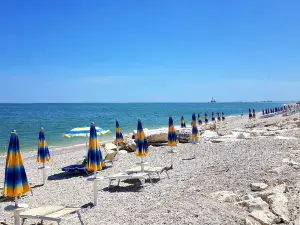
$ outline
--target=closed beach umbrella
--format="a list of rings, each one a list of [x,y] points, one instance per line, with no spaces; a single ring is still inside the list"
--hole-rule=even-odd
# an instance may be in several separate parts
[[[217,113],[217,117],[218,121],[221,121],[220,113],[218,111]]]
[[[225,121],[225,116],[223,111],[222,114],[222,121]]]
[[[252,118],[252,112],[250,108],[249,109],[249,120],[253,119]]]
[[[202,122],[200,114],[198,114],[198,124],[201,125],[202,125]]]
[[[181,118],[181,128],[185,128],[186,126],[183,115]]]
[[[100,148],[97,137],[96,127],[95,127],[94,123],[91,123],[89,139],[89,145],[87,158],[87,162],[86,167],[87,171],[94,171],[96,177],[96,171],[101,170],[104,165],[104,164],[101,151]]]
[[[253,109],[252,118],[255,119],[256,119],[256,116],[255,109]]]
[[[192,115],[192,138],[194,141],[195,144],[196,139],[200,138],[199,137],[199,133],[197,127],[196,117],[194,113]]]
[[[124,139],[123,140],[123,136],[120,129],[119,123],[116,119],[116,143],[118,144],[122,143]]]
[[[47,143],[45,138],[44,129],[42,128],[40,128],[39,137],[38,147],[37,158],[37,162],[42,163],[49,162],[50,160],[50,155]]]
[[[11,135],[8,150],[6,159],[5,176],[3,194],[6,196],[10,197],[14,197],[16,201],[15,203],[17,207],[18,205],[18,197],[30,191],[30,188],[23,163],[22,155],[21,155],[18,136],[15,130],[10,133],[12,134]]]
[[[205,124],[208,124],[208,116],[206,112],[205,115]]]
[[[45,162],[49,162],[50,160],[50,155],[49,151],[45,137],[44,130],[43,128],[40,128],[39,136],[38,149],[37,158],[37,162],[42,163],[43,163],[43,167],[38,169],[42,169],[43,177],[43,184],[45,184],[46,179],[47,181],[47,176],[46,171]]]
[[[173,120],[171,116],[169,118],[169,124],[168,139],[168,146],[174,147],[175,146],[178,144],[178,140],[174,125],[173,124]]]
[[[148,148],[148,144],[147,140],[145,136],[145,134],[142,127],[142,123],[141,120],[138,120],[137,131],[137,137],[136,152],[136,156],[141,157],[143,157],[147,155],[149,151]]]
[[[214,113],[212,111],[212,121],[215,121]]]
[[[266,114],[265,113],[264,109],[262,109],[262,115]]]

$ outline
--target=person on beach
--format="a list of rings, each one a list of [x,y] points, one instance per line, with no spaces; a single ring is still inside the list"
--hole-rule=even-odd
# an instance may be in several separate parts
[[[208,124],[208,116],[206,112],[205,115],[205,124]]]

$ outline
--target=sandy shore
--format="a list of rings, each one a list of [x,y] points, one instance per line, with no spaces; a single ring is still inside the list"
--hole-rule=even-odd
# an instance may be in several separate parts
[[[272,186],[279,184],[285,184],[288,190],[285,194],[288,199],[289,221],[281,220],[281,224],[293,224],[298,214],[297,199],[300,188],[300,182],[299,169],[296,163],[300,161],[300,129],[293,123],[300,114],[296,114],[288,117],[279,116],[255,121],[250,123],[246,117],[242,119],[238,117],[227,122],[218,124],[217,129],[219,136],[212,138],[205,133],[196,149],[196,159],[191,159],[195,146],[191,144],[179,144],[174,159],[174,169],[169,171],[170,179],[163,172],[161,180],[155,180],[154,186],[147,182],[144,189],[140,187],[139,182],[121,182],[120,186],[108,190],[108,180],[99,183],[99,205],[82,211],[83,220],[85,224],[183,224],[239,225],[245,224],[245,219],[251,213],[245,205],[240,204],[248,194],[254,195],[250,189],[250,184],[254,182],[262,182]],[[29,181],[33,186],[32,191],[33,195],[29,194],[21,201],[32,207],[50,204],[58,204],[76,206],[83,206],[93,201],[92,183],[87,181],[87,176],[62,174],[61,167],[80,162],[86,150],[84,144],[57,151],[51,155],[52,159],[50,163],[49,178],[45,186],[40,186],[42,176],[35,161],[35,157],[26,158],[24,163]],[[104,176],[134,167],[139,160],[134,153],[119,154],[119,156],[113,167],[108,167],[97,174]],[[150,152],[146,160],[153,166],[170,166],[170,155],[167,151],[169,147],[150,147]],[[0,218],[4,218],[8,224],[12,224],[12,215],[3,212],[4,207],[12,203],[0,200]],[[226,191],[235,197],[229,201],[216,197],[216,192]],[[4,181],[4,165],[0,163],[0,180]],[[27,220],[24,224],[34,224],[39,221]],[[76,218],[68,224],[79,224]],[[293,164],[287,162],[293,160]]]

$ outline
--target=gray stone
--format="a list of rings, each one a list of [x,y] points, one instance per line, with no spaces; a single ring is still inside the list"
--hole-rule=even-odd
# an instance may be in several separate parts
[[[246,138],[244,134],[243,133],[239,133],[241,134],[238,134],[236,138],[239,139],[245,139]]]
[[[218,133],[214,131],[208,130],[204,131],[204,132],[201,136],[202,138],[207,139],[215,138],[219,137]]]
[[[264,190],[269,186],[267,184],[263,183],[251,183],[250,186],[252,191],[260,191]]]
[[[253,218],[248,216],[245,218],[245,225],[260,225],[262,224]]]
[[[267,202],[263,201],[262,198],[259,197],[245,201],[244,202],[245,206],[247,206],[249,210],[249,212],[251,212],[257,210],[269,210],[269,206]]]
[[[270,207],[271,211],[275,214],[279,216],[285,223],[289,222],[289,215],[288,204],[288,200],[284,193],[276,193],[276,194],[268,196],[268,200]]]
[[[268,225],[275,224],[280,222],[280,219],[278,217],[268,210],[255,210],[251,212],[250,215],[252,217],[256,220],[260,222],[263,225]]]
[[[220,191],[216,192],[210,194],[211,197],[223,202],[234,202],[239,201],[239,199],[238,195],[230,191]]]

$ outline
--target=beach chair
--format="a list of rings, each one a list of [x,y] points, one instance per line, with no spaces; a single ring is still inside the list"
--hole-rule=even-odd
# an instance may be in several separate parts
[[[71,219],[77,216],[79,220],[81,225],[83,225],[84,224],[81,217],[80,212],[81,208],[79,207],[69,207],[54,205],[50,205],[46,206],[43,206],[27,210],[21,213],[20,212],[20,217],[22,220],[22,224],[24,224],[26,218],[27,219],[34,219],[41,220],[41,225],[45,219],[45,221],[50,221],[57,222],[58,225],[62,224],[62,223]],[[68,224],[67,221],[66,224]]]
[[[117,151],[113,151],[115,152],[109,153],[105,156],[104,163],[106,164],[107,163],[111,163],[113,166],[113,162],[118,152]]]
[[[70,165],[62,168],[62,171],[67,172],[73,172],[84,173],[89,174],[89,173],[86,169],[86,164],[73,164],[75,165]]]
[[[76,164],[67,166],[62,168],[62,171],[67,172],[71,172],[86,173],[88,176],[91,172],[86,170],[86,159],[84,159],[82,163],[83,164]],[[109,153],[105,156],[104,161],[105,165],[107,163],[111,163],[113,166],[113,161],[115,158],[117,154],[117,152],[111,152],[113,153]]]
[[[121,172],[123,173],[118,173],[107,176],[107,177],[109,180],[109,184],[108,188],[112,187],[111,186],[112,181],[117,180],[118,182],[117,186],[119,186],[121,180],[125,180],[138,179],[143,187],[144,187],[145,181],[147,177],[148,177],[152,185],[153,185],[153,183],[149,174],[149,173],[130,173]]]
[[[158,175],[159,179],[161,179],[160,175],[163,171],[164,172],[166,173],[168,178],[169,178],[168,172],[168,168],[164,167],[155,167],[145,166],[144,168],[144,172],[146,173],[153,174],[153,173]],[[131,173],[140,173],[141,171],[141,167],[139,166],[135,167],[134,167],[125,171],[125,172],[130,174]]]

